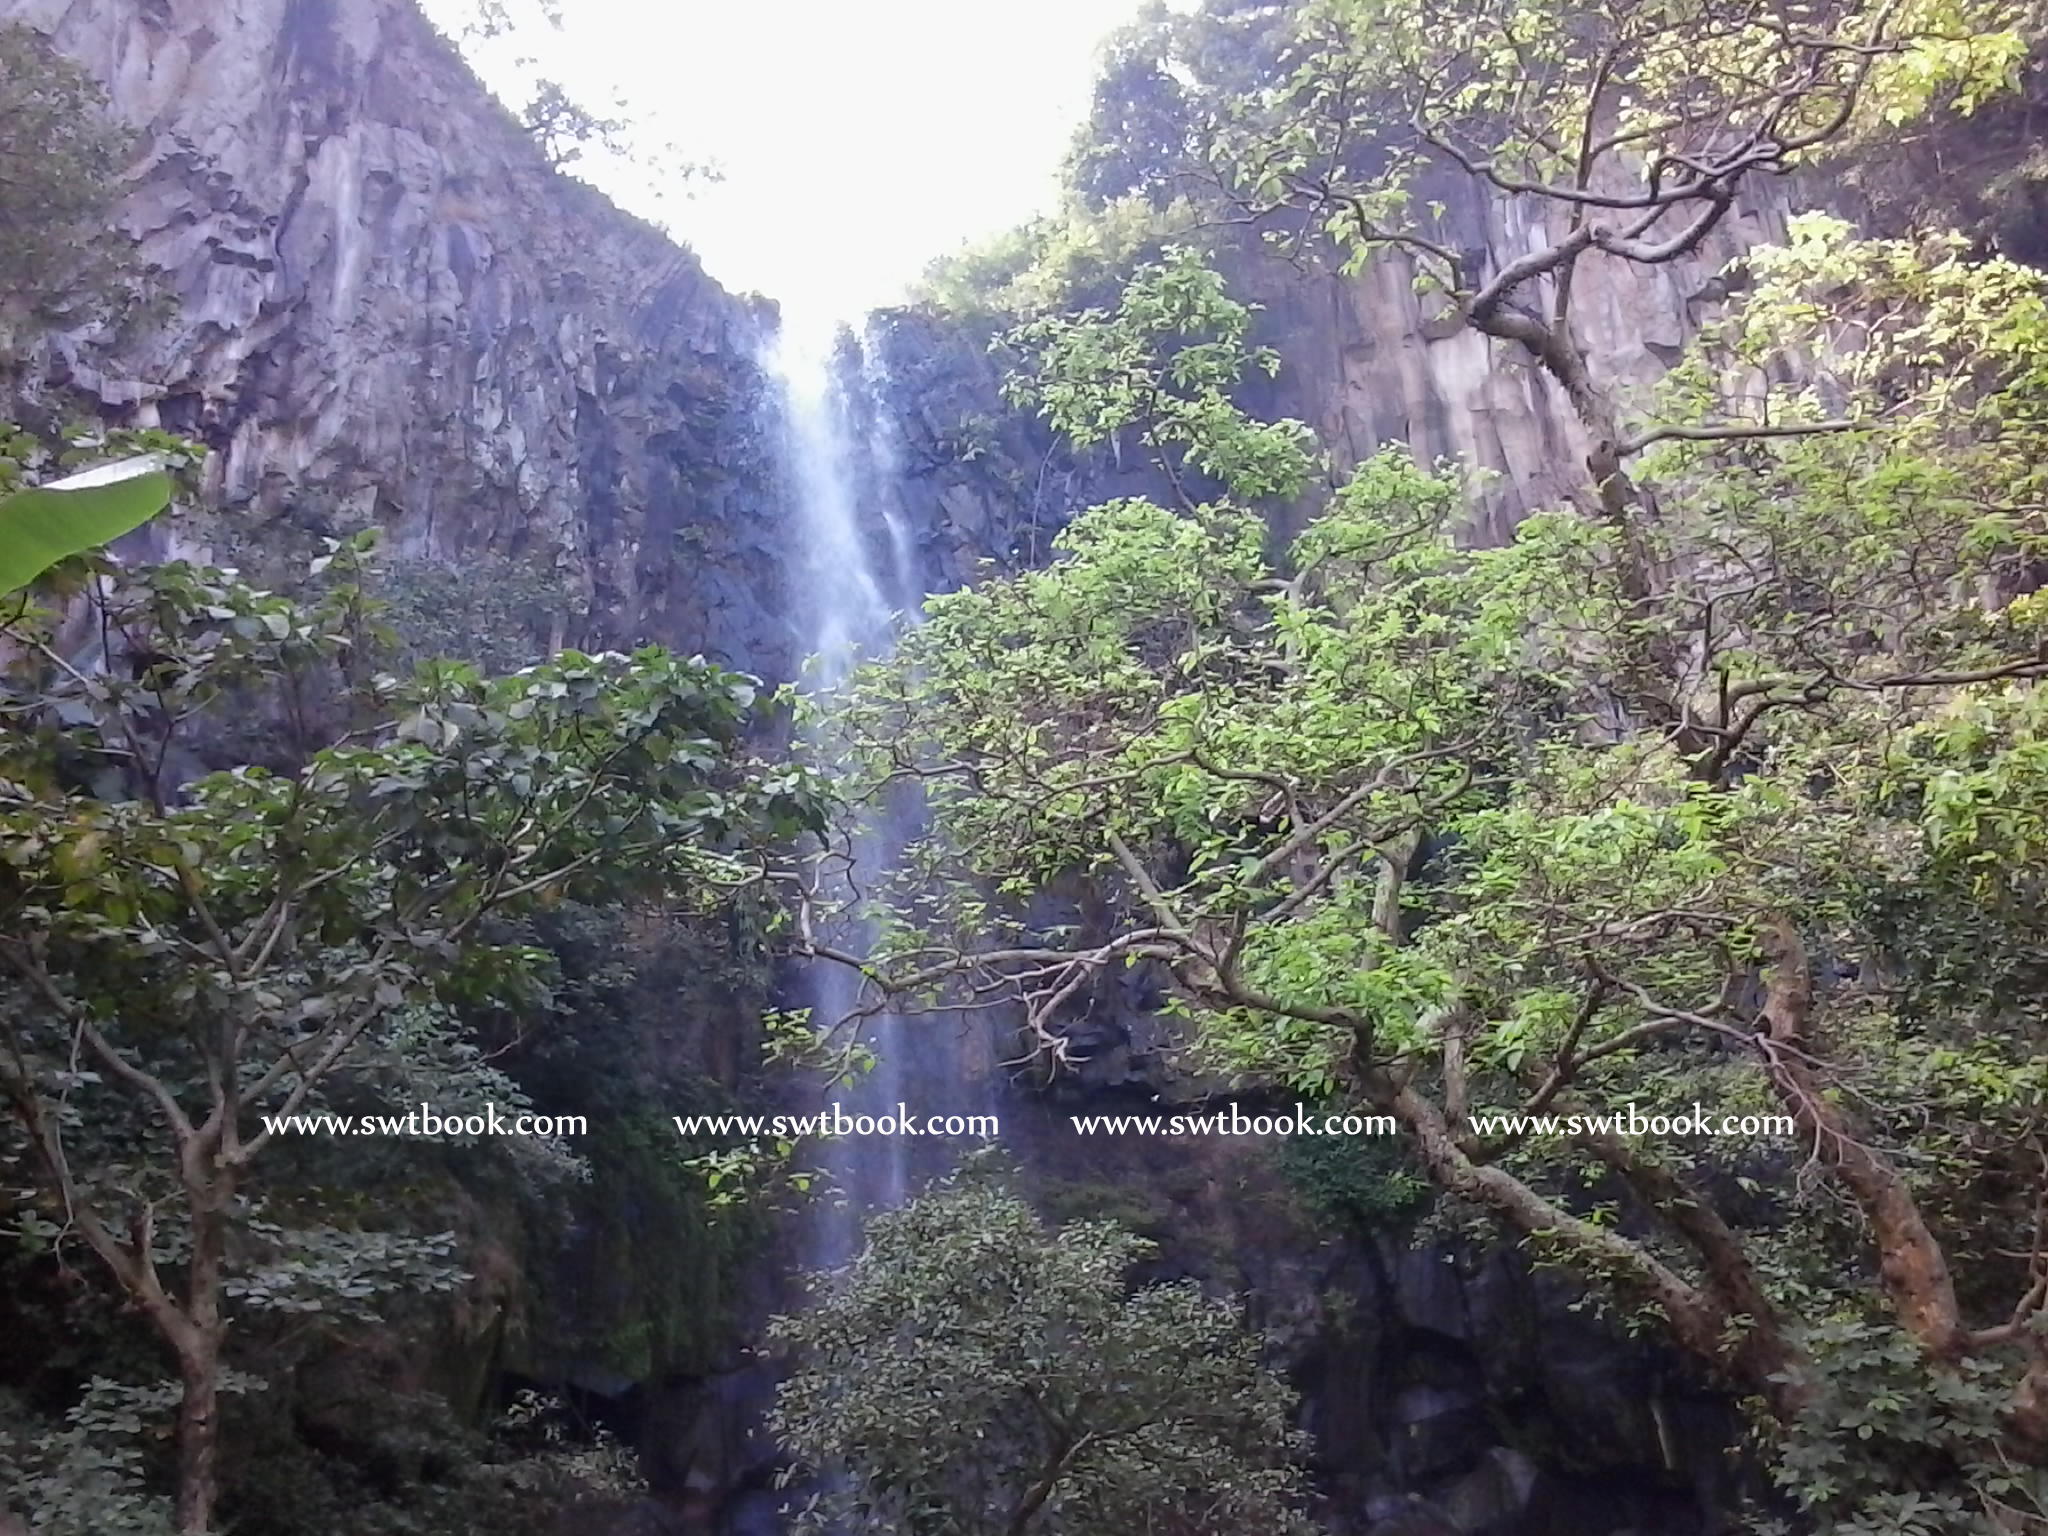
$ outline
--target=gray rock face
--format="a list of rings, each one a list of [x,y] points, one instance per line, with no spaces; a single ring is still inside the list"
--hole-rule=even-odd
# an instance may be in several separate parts
[[[1355,276],[1299,268],[1249,244],[1219,258],[1234,297],[1258,305],[1253,339],[1280,352],[1278,378],[1247,380],[1241,400],[1259,416],[1300,418],[1317,432],[1338,479],[1385,444],[1405,445],[1423,463],[1449,457],[1483,473],[1468,537],[1478,543],[1503,543],[1524,515],[1582,499],[1588,480],[1584,436],[1561,390],[1518,348],[1465,329],[1443,336],[1439,301],[1416,292],[1412,262],[1389,253]],[[868,336],[904,439],[904,503],[945,585],[968,580],[981,559],[1009,565],[1040,561],[1051,536],[1081,508],[1121,495],[1170,499],[1171,492],[1133,444],[1121,455],[1073,452],[1001,400],[1001,370],[987,354],[984,336],[916,310],[877,315]],[[1751,246],[1784,238],[1797,191],[1777,182],[1752,188],[1695,254],[1650,268],[1593,252],[1581,261],[1574,289],[1575,324],[1596,377],[1646,409],[1649,390],[1712,310],[1724,267]],[[1439,188],[1453,230],[1445,239],[1499,263],[1561,237],[1530,208],[1463,188]],[[1306,507],[1276,510],[1273,520],[1283,536],[1297,531]]]
[[[485,549],[560,573],[567,637],[611,644],[647,639],[787,676],[793,645],[780,616],[780,518],[757,343],[772,316],[723,292],[688,251],[547,166],[531,139],[406,0],[0,0],[0,17],[33,25],[107,83],[115,111],[142,130],[146,151],[120,214],[179,301],[174,318],[142,340],[112,347],[88,335],[48,336],[31,362],[30,393],[81,395],[111,421],[183,431],[211,445],[213,490],[264,519],[311,501],[339,525],[384,524],[405,555],[454,563]]]
[[[1387,443],[1406,445],[1423,464],[1447,457],[1490,475],[1471,536],[1481,543],[1503,543],[1528,512],[1567,504],[1585,494],[1586,442],[1563,392],[1520,348],[1466,329],[1436,337],[1441,301],[1416,292],[1413,261],[1390,252],[1353,277],[1302,271],[1262,255],[1236,264],[1238,296],[1263,306],[1259,332],[1283,357],[1267,408],[1306,421],[1329,448],[1339,476]],[[1792,207],[1785,183],[1754,184],[1693,256],[1659,266],[1643,266],[1594,251],[1581,260],[1573,287],[1574,328],[1597,379],[1616,387],[1623,400],[1641,402],[1711,311],[1718,273],[1751,246],[1783,240]],[[1522,253],[1547,248],[1565,235],[1561,216],[1512,199],[1482,197],[1469,181],[1440,189],[1458,247],[1488,253],[1487,275]]]

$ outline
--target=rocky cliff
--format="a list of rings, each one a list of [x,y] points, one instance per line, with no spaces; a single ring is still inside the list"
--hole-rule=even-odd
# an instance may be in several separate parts
[[[1417,292],[1412,261],[1386,253],[1355,277],[1283,260],[1251,238],[1221,238],[1217,257],[1235,296],[1260,306],[1253,337],[1282,355],[1276,379],[1251,381],[1244,403],[1264,414],[1296,417],[1316,429],[1338,478],[1385,443],[1404,444],[1425,462],[1447,457],[1486,473],[1468,535],[1477,542],[1501,543],[1526,513],[1585,495],[1584,434],[1558,387],[1517,347],[1439,325],[1440,302]],[[1983,253],[2048,264],[2048,159],[2039,148],[2048,110],[2048,61],[2037,54],[2016,91],[1965,117],[1945,114],[1850,162],[1747,184],[1724,221],[1692,256],[1651,268],[1594,253],[1579,264],[1572,308],[1594,375],[1637,404],[1741,277],[1729,267],[1746,249],[1783,239],[1795,211],[1823,208],[1884,236],[1927,224],[1963,230]],[[966,581],[984,558],[1006,566],[1041,559],[1048,539],[1079,509],[1114,496],[1169,494],[1136,451],[1074,455],[1000,398],[1001,370],[988,355],[989,325],[922,307],[874,315],[865,338],[867,379],[880,382],[901,439],[902,508],[944,585]],[[1560,237],[1559,215],[1483,194],[1469,179],[1438,180],[1423,194],[1444,206],[1444,237],[1483,274]],[[1275,517],[1291,533],[1299,508]]]
[[[1261,338],[1280,352],[1283,364],[1261,404],[1270,412],[1305,420],[1329,448],[1339,477],[1387,443],[1405,444],[1421,462],[1452,459],[1485,475],[1473,536],[1479,542],[1502,543],[1526,514],[1583,496],[1587,482],[1585,437],[1561,389],[1521,349],[1464,328],[1442,335],[1441,301],[1416,292],[1414,264],[1404,255],[1384,255],[1355,277],[1301,270],[1261,253],[1239,252],[1233,266],[1241,296],[1261,307]],[[1754,186],[1694,255],[1660,266],[1644,266],[1596,252],[1581,262],[1573,288],[1574,326],[1597,376],[1620,387],[1623,398],[1641,401],[1723,295],[1721,274],[1745,249],[1784,238],[1786,221],[1797,205],[1783,183]],[[1470,180],[1437,188],[1455,246],[1481,257],[1480,271],[1488,277],[1519,254],[1552,246],[1565,236],[1561,218],[1518,200],[1484,197]]]
[[[257,520],[389,528],[402,555],[458,564],[485,552],[552,574],[562,587],[557,635],[604,643],[650,639],[786,676],[794,644],[780,616],[779,506],[756,347],[773,313],[724,293],[688,251],[549,166],[531,139],[406,0],[0,0],[0,18],[34,26],[106,83],[114,111],[141,130],[143,151],[119,214],[178,302],[171,319],[140,342],[113,348],[89,334],[47,336],[29,363],[28,394],[82,403],[119,425],[158,425],[207,442],[213,491]]]
[[[1521,350],[1466,329],[1443,335],[1439,302],[1416,292],[1413,263],[1392,253],[1354,276],[1289,263],[1247,241],[1224,244],[1217,257],[1236,297],[1259,306],[1253,338],[1282,356],[1278,377],[1249,383],[1244,402],[1259,414],[1305,420],[1327,447],[1335,480],[1385,444],[1404,444],[1425,462],[1451,458],[1484,474],[1469,537],[1497,544],[1533,509],[1564,504],[1585,493],[1584,435],[1561,391]],[[868,378],[878,378],[902,439],[903,509],[946,586],[969,580],[979,559],[1010,565],[1042,559],[1049,538],[1081,508],[1117,496],[1171,494],[1137,449],[1076,455],[1003,402],[986,327],[925,309],[898,309],[872,316],[865,340]],[[1596,255],[1581,262],[1573,308],[1596,375],[1641,401],[1724,293],[1722,271],[1748,247],[1784,238],[1787,218],[1802,203],[1797,189],[1775,184],[1753,189],[1694,256],[1654,268]],[[1468,185],[1437,188],[1449,212],[1450,242],[1497,265],[1557,237],[1528,206],[1481,196]],[[1275,515],[1281,533],[1296,531],[1299,508]]]

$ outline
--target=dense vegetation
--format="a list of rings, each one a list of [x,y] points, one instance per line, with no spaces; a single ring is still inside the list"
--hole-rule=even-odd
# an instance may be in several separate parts
[[[854,695],[875,776],[922,781],[934,832],[905,875],[884,989],[903,997],[1011,996],[1032,1044],[1055,1058],[1112,971],[1140,965],[1163,978],[1200,1054],[1241,1080],[1392,1114],[1436,1188],[1671,1338],[1748,1402],[1769,1469],[1802,1527],[1865,1533],[2035,1530],[2048,1518],[2048,1236],[2043,1230],[2040,838],[2042,464],[2048,309],[2042,278],[1933,230],[1881,241],[1809,215],[1782,249],[1756,251],[1655,399],[1624,398],[1572,306],[1588,263],[1658,266],[1692,256],[1758,176],[1817,163],[1936,110],[1964,114],[2015,78],[2015,12],[1975,7],[1342,3],[1153,16],[1116,55],[1067,218],[935,273],[932,296],[966,314],[1010,318],[1015,397],[1076,446],[1121,442],[1156,461],[1163,498],[1096,506],[1062,534],[1057,562],[945,597]],[[1469,327],[1537,371],[1577,417],[1586,456],[1580,501],[1528,519],[1507,548],[1467,549],[1455,535],[1482,486],[1466,466],[1416,464],[1398,448],[1343,464],[1299,422],[1254,419],[1237,405],[1245,379],[1278,366],[1215,266],[1243,266],[1243,234],[1306,264],[1400,263],[1446,335]],[[1792,1136],[1648,1139],[1593,1126],[1542,1134],[1474,1116],[1693,1108],[1719,1121],[1782,1116]],[[1479,194],[1511,209],[1517,252],[1460,248],[1446,203]],[[1307,529],[1281,548],[1268,529],[1283,512]]]
[[[35,1186],[14,1227],[29,1242],[89,1252],[166,1343],[179,1369],[179,1530],[210,1530],[231,1333],[295,1319],[374,1318],[375,1297],[455,1286],[454,1233],[410,1230],[398,1188],[366,1207],[362,1175],[294,1156],[266,1117],[431,1102],[451,1113],[529,1107],[519,1087],[479,1059],[466,1019],[544,1014],[559,967],[530,924],[551,906],[661,902],[668,910],[715,911],[761,877],[761,851],[820,824],[816,798],[799,772],[747,763],[744,737],[756,700],[749,680],[659,653],[558,657],[499,680],[455,664],[426,664],[406,677],[380,671],[357,569],[368,541],[360,538],[323,556],[320,585],[296,601],[184,562],[103,573],[64,611],[21,597],[0,620],[8,733],[0,751],[0,818],[6,840],[0,1086],[10,1109],[10,1153]],[[257,752],[209,773],[232,713],[272,723]],[[569,1151],[542,1141],[511,1142],[511,1154],[564,1165]]]
[[[506,561],[447,571],[383,557],[373,530],[334,527],[305,559],[304,533],[203,504],[198,447],[161,434],[79,425],[40,433],[0,425],[0,986],[0,1371],[0,1527],[63,1536],[235,1531],[465,1532],[549,1519],[555,1506],[634,1488],[631,1456],[532,1390],[507,1405],[498,1373],[522,1366],[552,1380],[551,1348],[645,1379],[707,1359],[721,1344],[747,1223],[711,1225],[710,1202],[666,1116],[719,1095],[670,1042],[650,1061],[648,983],[665,1012],[758,1008],[767,852],[822,825],[823,799],[803,772],[757,755],[781,710],[750,678],[654,650],[586,655],[560,647],[569,594]],[[88,77],[31,30],[9,26],[0,53],[0,364],[43,422],[66,402],[37,376],[39,337],[53,328],[107,340],[147,294],[146,272],[111,214],[132,145]],[[306,1113],[577,1114],[608,1108],[594,1134],[345,1141],[283,1133],[269,1117]],[[162,509],[176,492],[179,547],[238,552],[252,570],[93,553]]]
[[[1151,1246],[1109,1222],[1076,1222],[1049,1232],[1022,1200],[974,1168],[953,1187],[939,1188],[869,1222],[866,1249],[842,1275],[818,1275],[812,1306],[776,1323],[775,1341],[796,1351],[800,1366],[780,1390],[773,1426],[781,1442],[819,1483],[797,1522],[801,1531],[858,1530],[880,1536],[1091,1536],[1095,1532],[1167,1529],[1195,1536],[1303,1532],[1299,1434],[1289,1424],[1293,1395],[1258,1359],[1258,1343],[1225,1305],[1188,1280],[1130,1290],[1128,1273]]]
[[[133,137],[100,109],[100,91],[83,69],[58,55],[42,35],[19,23],[0,24],[0,142],[9,148],[7,170],[0,178],[0,272],[7,275],[0,292],[0,360],[11,363],[16,346],[32,340],[38,327],[92,325],[120,317],[143,295],[146,285],[130,244],[105,218]]]
[[[1997,0],[1681,0],[1219,0],[1189,15],[1155,9],[1118,40],[1069,176],[1069,209],[932,272],[928,302],[998,344],[1013,401],[1073,448],[1149,458],[1159,494],[1094,506],[1061,534],[1054,561],[945,596],[835,703],[867,789],[915,780],[929,823],[882,894],[879,954],[840,956],[897,1006],[1006,1002],[1029,1049],[1064,1062],[1072,1024],[1130,967],[1158,982],[1200,1063],[1252,1090],[1392,1116],[1406,1143],[1397,1163],[1305,1168],[1348,1222],[1398,1222],[1425,1198],[1487,1222],[1742,1400],[1774,1492],[1754,1526],[1864,1536],[2048,1531],[2047,909],[2036,865],[2048,843],[2047,280],[1939,228],[1875,238],[1815,215],[1743,261],[1654,396],[1624,394],[1575,307],[1586,272],[1690,261],[1763,177],[1834,163],[2012,88],[2037,19]],[[404,572],[350,530],[303,567],[259,548],[263,579],[196,561],[121,562],[46,538],[0,600],[0,1315],[64,1346],[0,1404],[0,1485],[45,1534],[512,1529],[523,1499],[631,1481],[607,1441],[571,1454],[536,1396],[481,1439],[502,1338],[544,1267],[507,1229],[595,1230],[586,1262],[635,1298],[589,1354],[644,1380],[702,1354],[735,1248],[661,1117],[722,1102],[648,1068],[634,987],[757,998],[786,851],[826,831],[830,801],[810,771],[763,754],[783,724],[751,679],[661,652],[533,655],[533,624],[563,612],[545,571]],[[1304,1517],[1292,1401],[1231,1306],[1188,1284],[1132,1287],[1146,1245],[1105,1223],[1046,1228],[1018,1198],[972,1178],[873,1222],[866,1251],[775,1332],[792,1361],[775,1427],[816,1483],[809,1528],[944,1533],[1296,1530]],[[1350,273],[1388,263],[1421,294],[1433,336],[1475,333],[1565,406],[1581,494],[1481,549],[1460,534],[1488,492],[1476,467],[1347,450],[1245,407],[1280,365],[1229,275],[1270,260]],[[13,33],[0,40],[0,360],[36,328],[112,325],[143,290],[107,211],[125,150],[80,73]],[[511,1113],[610,1106],[598,1136],[337,1148],[272,1130],[266,1116],[420,1104]],[[322,1462],[296,1432],[353,1357],[451,1352],[325,1435],[375,1449]],[[141,448],[189,469],[189,445],[79,429],[60,444],[0,435],[0,492]],[[1643,1138],[1588,1123],[1542,1132],[1498,1118],[1634,1107],[1793,1128],[1791,1135]],[[545,87],[526,117],[558,162],[617,130]],[[1516,244],[1468,243],[1474,206]],[[727,1148],[699,1167],[757,1172]]]

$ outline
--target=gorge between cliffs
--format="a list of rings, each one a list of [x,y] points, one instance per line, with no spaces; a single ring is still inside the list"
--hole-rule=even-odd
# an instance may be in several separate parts
[[[690,248],[571,173],[628,132],[544,80],[529,104],[496,97],[471,65],[505,7],[451,38],[410,0],[0,0],[0,1536],[2048,1536],[2048,496],[2048,176],[2035,0],[1218,0],[1144,8],[1106,39],[1053,208],[931,264],[894,304],[842,316],[726,290]]]

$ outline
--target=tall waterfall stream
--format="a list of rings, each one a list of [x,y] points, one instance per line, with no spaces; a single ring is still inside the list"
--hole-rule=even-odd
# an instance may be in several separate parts
[[[783,327],[767,360],[781,397],[784,452],[804,543],[787,562],[799,644],[813,659],[804,687],[828,695],[860,661],[887,652],[897,622],[914,622],[926,589],[896,496],[900,463],[886,402],[886,379],[871,353],[844,329],[797,322]],[[872,1070],[827,1095],[851,1116],[961,1112],[986,1094],[986,1085],[971,1078],[944,1018],[883,1011],[861,1021],[861,1040],[872,1057]],[[903,1137],[855,1135],[829,1141],[822,1166],[830,1187],[815,1204],[809,1236],[810,1260],[825,1267],[844,1263],[857,1252],[862,1214],[899,1205],[911,1194],[915,1176],[934,1171],[928,1155],[914,1160]],[[852,826],[840,830],[851,863],[827,877],[826,897],[842,902],[855,890],[866,892],[889,871],[917,830],[918,807],[906,796],[856,808]],[[843,964],[819,960],[806,967],[801,992],[815,1029],[849,1018],[861,1001],[859,976]],[[860,952],[867,937],[856,917],[842,922],[838,947]],[[829,756],[835,724],[829,713],[812,728]]]

